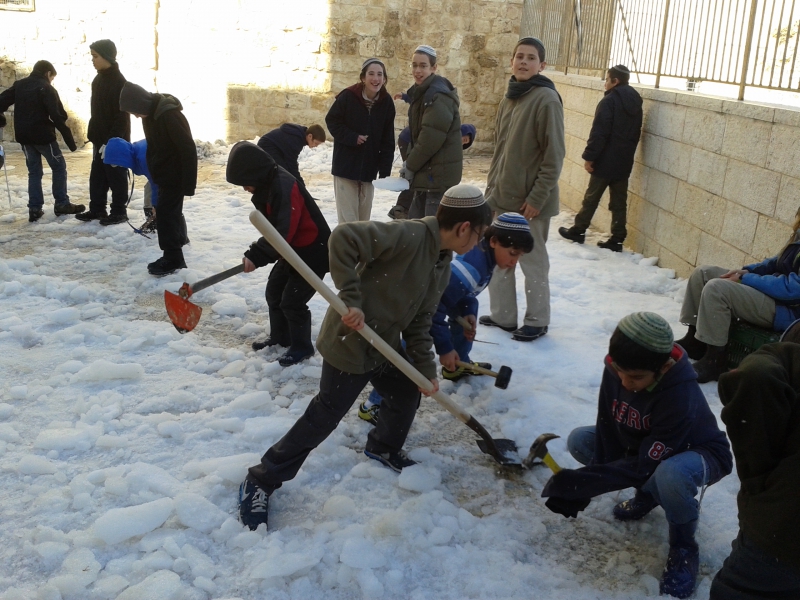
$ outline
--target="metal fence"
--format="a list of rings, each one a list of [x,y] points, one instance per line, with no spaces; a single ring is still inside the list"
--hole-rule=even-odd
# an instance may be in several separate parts
[[[548,64],[566,72],[573,70],[602,71],[614,64],[626,64],[632,72],[655,75],[657,88],[662,76],[686,79],[689,83],[708,81],[739,85],[739,99],[743,99],[746,86],[793,91],[800,91],[800,65],[797,60],[800,42],[800,0],[525,0],[520,34],[539,36],[545,44]]]

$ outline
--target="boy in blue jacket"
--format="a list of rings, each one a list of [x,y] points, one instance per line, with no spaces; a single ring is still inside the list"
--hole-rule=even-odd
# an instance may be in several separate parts
[[[578,427],[570,433],[567,445],[572,456],[585,466],[579,469],[564,469],[551,478],[541,492],[549,509],[566,517],[577,517],[594,496],[631,487],[636,489],[635,497],[620,503],[613,508],[614,517],[622,521],[640,520],[658,505],[662,506],[669,525],[669,555],[660,583],[660,593],[686,599],[693,592],[699,566],[699,548],[694,536],[698,523],[699,504],[695,497],[698,489],[715,483],[732,471],[732,457],[725,433],[721,431],[696,380],[696,375],[684,350],[675,343],[669,324],[656,313],[640,312],[623,317],[612,335],[600,390],[596,426]]]
[[[521,255],[532,251],[534,242],[527,221],[518,213],[504,213],[497,217],[487,229],[482,240],[471,251],[455,257],[451,263],[451,273],[448,285],[441,298],[436,312],[433,317],[430,331],[442,369],[442,378],[454,381],[474,373],[468,369],[457,365],[455,361],[472,362],[469,356],[473,343],[477,326],[478,296],[488,285],[495,267],[499,265],[501,269],[513,268]],[[368,399],[359,406],[359,417],[373,424],[377,424],[378,413],[382,399],[374,389]],[[456,321],[460,316],[472,326],[468,332]],[[491,369],[490,363],[472,363],[484,368]]]

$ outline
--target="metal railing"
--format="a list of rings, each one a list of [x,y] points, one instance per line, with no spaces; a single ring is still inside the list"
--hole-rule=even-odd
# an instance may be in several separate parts
[[[657,88],[662,77],[683,78],[692,83],[707,81],[738,85],[740,101],[747,86],[800,92],[800,64],[796,58],[800,49],[800,0],[524,0],[521,34],[539,36],[545,44],[548,64],[567,73],[571,70],[603,71],[608,67],[622,62],[634,73],[654,75]]]

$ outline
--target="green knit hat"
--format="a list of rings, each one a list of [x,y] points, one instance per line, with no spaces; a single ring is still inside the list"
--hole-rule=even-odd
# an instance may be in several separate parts
[[[648,312],[637,312],[625,316],[618,324],[619,330],[630,339],[647,350],[661,354],[668,354],[672,351],[674,340],[673,332],[665,319],[656,313]]]

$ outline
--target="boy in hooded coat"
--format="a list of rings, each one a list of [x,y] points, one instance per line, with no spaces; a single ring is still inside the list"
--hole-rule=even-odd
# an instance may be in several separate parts
[[[252,194],[252,203],[269,221],[313,271],[321,278],[328,272],[328,241],[330,229],[313,198],[286,170],[278,166],[272,157],[259,147],[249,142],[239,142],[231,149],[225,177],[229,183],[242,186]],[[307,305],[314,293],[313,288],[263,237],[250,245],[243,258],[246,273],[271,263],[276,263],[271,270],[265,292],[270,321],[270,335],[266,341],[252,344],[255,350],[274,345],[288,346],[288,350],[278,361],[283,366],[291,366],[315,354],[311,339],[311,315]]]
[[[131,82],[125,82],[119,100],[121,109],[142,118],[142,124],[147,142],[147,162],[153,181],[159,188],[158,222],[158,241],[163,253],[161,258],[148,265],[149,274],[156,276],[164,276],[186,267],[182,249],[186,234],[183,228],[183,206],[184,196],[194,196],[197,179],[197,153],[189,124],[182,112],[182,105],[178,99],[168,94],[151,93]]]

